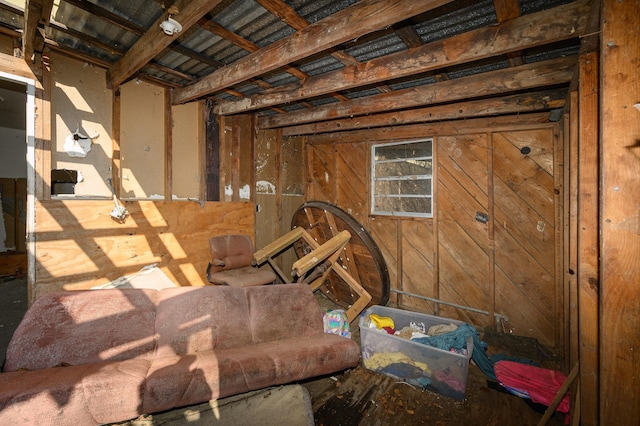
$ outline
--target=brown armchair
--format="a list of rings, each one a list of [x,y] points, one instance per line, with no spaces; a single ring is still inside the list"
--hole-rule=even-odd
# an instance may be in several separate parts
[[[252,242],[250,237],[246,235],[236,234],[211,237],[210,242],[211,259],[206,271],[207,278],[210,283],[221,285],[227,285],[235,287],[242,287],[255,286],[274,283],[276,279],[275,273],[269,269],[262,269],[252,266],[254,250]]]

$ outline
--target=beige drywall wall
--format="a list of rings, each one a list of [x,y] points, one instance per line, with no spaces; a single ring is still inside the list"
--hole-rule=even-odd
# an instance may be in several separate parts
[[[200,184],[202,169],[200,151],[200,147],[204,142],[203,126],[201,124],[201,102],[192,102],[183,105],[173,106],[172,111],[173,122],[172,131],[172,175],[173,195],[174,199],[200,199]]]
[[[52,169],[66,169],[77,170],[84,179],[75,186],[75,196],[93,196],[108,197],[112,195],[105,180],[111,176],[112,140],[111,134],[112,124],[112,91],[106,87],[106,70],[58,54],[52,53],[50,58],[51,70],[51,92],[52,130]],[[69,155],[68,144],[65,148],[65,142],[75,132],[91,138],[90,150],[85,157],[74,157]]]
[[[122,198],[149,198],[160,199],[164,197],[164,163],[165,159],[164,120],[165,93],[163,88],[141,81],[134,79],[121,87],[121,138]]]

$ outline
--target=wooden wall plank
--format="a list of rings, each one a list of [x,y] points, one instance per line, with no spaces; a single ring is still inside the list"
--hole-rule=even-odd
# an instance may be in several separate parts
[[[276,193],[281,190],[279,186],[277,175],[277,166],[279,159],[277,152],[276,145],[279,144],[277,131],[270,130],[258,132],[255,148],[255,159],[256,168],[255,173],[256,211],[255,215],[256,239],[255,243],[257,248],[262,248],[280,236],[280,230],[278,225],[280,222],[280,216]]]
[[[549,224],[553,225],[555,214],[553,202],[554,191],[552,170],[548,167],[540,167],[540,160],[536,161],[536,151],[544,152],[543,156],[548,158],[552,163],[553,143],[552,132],[548,129],[536,131],[530,130],[519,132],[502,132],[493,134],[494,153],[499,152],[499,154],[494,156],[494,169],[496,174],[508,187],[517,192],[526,203]],[[526,146],[532,150],[530,154],[522,154],[519,146],[522,142],[517,139],[527,139]],[[547,158],[541,161],[547,162]]]
[[[581,56],[579,63],[580,72],[579,93],[579,127],[578,194],[578,292],[580,347],[580,383],[581,409],[580,418],[583,425],[597,425],[599,417],[599,355],[598,351],[599,325],[599,275],[598,202],[599,179],[598,172],[598,54],[593,52]]]
[[[368,229],[372,237],[378,246],[385,260],[388,269],[390,281],[390,287],[393,289],[402,289],[402,284],[400,280],[399,272],[402,268],[397,261],[401,258],[398,234],[400,233],[397,220],[381,217],[373,217],[370,221],[370,228]],[[390,295],[390,302],[397,301],[397,296],[393,291]]]
[[[566,180],[565,191],[566,197],[564,205],[566,214],[567,235],[564,244],[564,249],[566,253],[566,258],[564,274],[565,278],[565,284],[568,288],[567,311],[568,319],[567,324],[568,346],[569,352],[565,364],[565,370],[569,371],[579,359],[579,323],[577,269],[577,261],[578,245],[577,241],[578,231],[578,199],[578,178],[577,174],[578,166],[578,136],[579,132],[578,117],[578,92],[575,90],[570,92],[569,99],[568,123],[565,130],[568,130],[568,136],[565,140],[565,161],[566,171],[565,176]]]
[[[402,286],[398,289],[411,293],[435,298],[433,283],[434,253],[433,221],[409,220],[399,222],[401,226],[402,250]],[[433,303],[421,299],[403,296],[399,305],[402,308],[432,313],[436,311]]]
[[[279,236],[286,234],[291,228],[292,220],[297,210],[305,201],[305,175],[304,160],[306,155],[305,140],[303,137],[281,138],[281,130],[278,130],[279,141],[281,139],[281,159],[278,163],[280,168],[279,179],[279,186],[281,189],[281,194],[278,199],[280,216],[279,230]],[[290,249],[279,256],[278,260],[283,271],[291,271],[291,266],[298,258],[294,250]]]
[[[202,199],[208,201],[220,201],[221,188],[220,181],[220,175],[221,171],[220,166],[221,151],[223,138],[220,128],[224,125],[224,120],[217,117],[212,113],[211,102],[206,102],[201,109],[202,117],[204,140],[204,145],[201,149],[203,156],[203,175],[201,179],[202,182],[204,195]]]
[[[183,286],[206,284],[205,270],[209,257],[208,239],[215,235],[234,233],[254,234],[254,208],[252,203],[201,203],[189,202],[131,201],[123,202],[130,214],[124,223],[117,223],[109,216],[114,204],[111,200],[48,200],[38,202],[36,206],[36,221],[37,225],[35,298],[52,291],[85,289],[137,271],[147,265],[155,263],[175,282]]]
[[[336,204],[340,206],[351,215],[366,228],[368,228],[369,218],[369,175],[367,167],[369,163],[370,149],[364,141],[359,143],[340,145],[335,147],[336,153],[336,168],[337,172],[334,183],[335,184]]]
[[[451,104],[389,112],[356,117],[348,117],[341,119],[292,126],[283,128],[283,136],[323,133],[388,126],[397,126],[415,123],[474,118],[485,116],[526,113],[555,108],[562,108],[565,104],[566,90],[557,90],[555,91],[544,91],[477,100],[458,102]]]
[[[640,84],[638,78],[638,67],[640,63],[640,32],[638,26],[640,11],[640,1],[624,1],[604,0],[603,5],[601,47],[602,62],[601,89],[601,156],[600,165],[602,171],[601,206],[601,282],[600,397],[600,424],[640,424],[640,338],[640,285],[640,197]]]
[[[334,204],[336,199],[335,188],[335,178],[334,174],[335,152],[329,144],[322,146],[308,146],[307,150],[308,154],[307,171],[308,187],[307,196],[307,200],[311,200],[326,201]]]

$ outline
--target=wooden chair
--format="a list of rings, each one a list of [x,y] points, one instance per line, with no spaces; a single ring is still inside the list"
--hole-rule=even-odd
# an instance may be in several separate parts
[[[274,283],[276,279],[276,275],[272,270],[265,268],[260,268],[253,266],[253,260],[254,250],[252,240],[248,235],[234,234],[211,237],[209,241],[211,254],[211,258],[206,271],[206,275],[209,282],[218,285],[227,285],[235,287],[241,287],[256,286]]]

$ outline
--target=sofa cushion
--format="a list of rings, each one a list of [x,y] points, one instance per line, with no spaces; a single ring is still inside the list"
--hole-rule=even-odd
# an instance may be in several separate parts
[[[253,344],[296,337],[302,337],[322,334],[324,330],[321,310],[309,286],[305,284],[284,284],[280,285],[255,287],[248,287],[244,289],[248,303]]]
[[[126,420],[139,416],[142,402],[143,383],[151,361],[142,359],[130,360],[41,369],[36,371],[15,371],[0,374],[0,424],[25,425],[47,424],[56,425],[94,425]]]
[[[252,347],[252,357],[258,357],[260,353],[270,358],[268,365],[273,372],[273,377],[266,377],[253,371],[257,368],[249,356],[236,358],[238,362],[242,365],[246,380],[250,389],[258,389],[276,384],[283,384],[308,378],[328,374],[357,366],[360,360],[360,349],[358,344],[352,340],[333,334],[321,334],[309,337],[299,337],[257,344]]]
[[[247,345],[251,343],[251,329],[249,325],[249,311],[244,291],[240,288],[213,286],[205,287],[181,287],[162,290],[159,295],[156,320],[156,332],[158,336],[157,356],[178,355],[184,355],[213,349]]]
[[[251,390],[247,385],[243,363],[237,360],[250,356],[255,367],[267,369],[264,374],[274,374],[268,358],[262,353],[254,353],[251,346],[235,348],[219,349],[182,356],[168,356],[156,359],[149,371],[145,386],[143,412],[148,413],[166,410],[174,407],[190,405],[199,402],[215,399],[246,392]]]
[[[14,371],[20,369],[32,370],[65,365],[91,364],[107,360],[121,360],[138,357],[152,357],[155,346],[155,305],[158,291],[146,289],[105,289],[48,293],[38,298],[28,310],[15,332],[8,347],[4,371]]]
[[[359,345],[350,339],[331,334],[320,334],[315,336],[301,338],[297,337],[259,344],[206,351],[184,356],[169,356],[156,359],[150,369],[145,384],[143,412],[148,413],[166,410],[173,407],[189,405],[195,402],[221,398],[258,389],[331,373],[356,366],[360,359]]]

